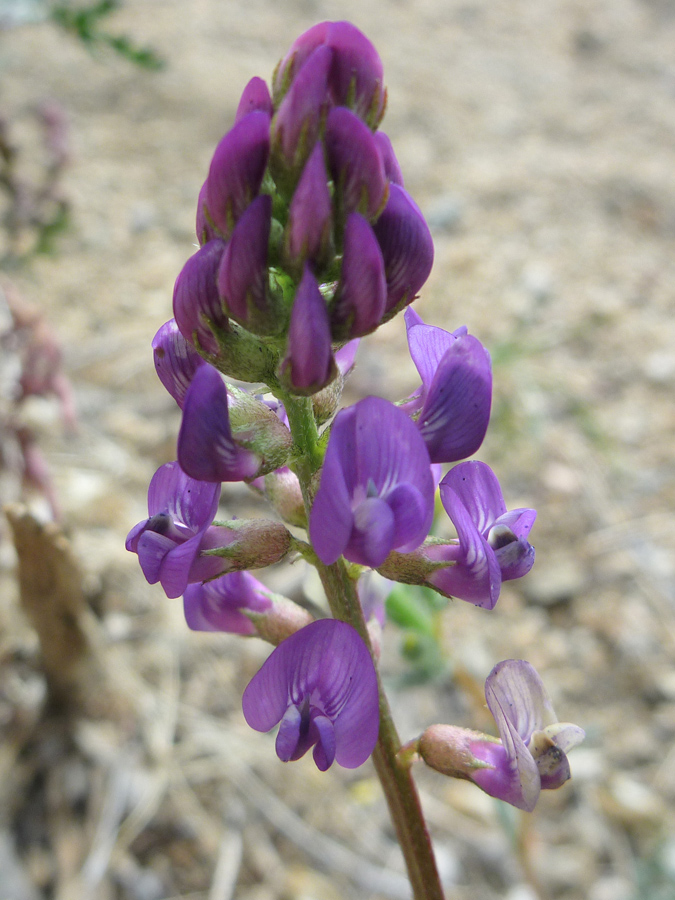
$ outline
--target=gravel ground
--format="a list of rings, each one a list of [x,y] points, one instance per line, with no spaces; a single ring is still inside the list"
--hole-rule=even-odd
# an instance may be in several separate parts
[[[179,415],[153,374],[149,340],[171,313],[172,282],[192,249],[195,200],[217,140],[231,124],[242,87],[254,73],[267,77],[296,34],[322,19],[350,18],[375,42],[383,59],[390,101],[385,121],[411,192],[433,225],[437,261],[416,307],[425,320],[452,330],[463,323],[489,347],[494,359],[495,399],[491,430],[479,454],[500,476],[509,506],[535,506],[537,563],[531,575],[505,590],[493,613],[455,602],[442,614],[440,643],[450,665],[444,675],[422,686],[404,686],[399,631],[387,629],[384,667],[403,739],[438,720],[489,729],[480,691],[484,678],[498,659],[527,657],[541,673],[561,718],[584,726],[588,739],[572,756],[573,782],[542,797],[534,815],[512,814],[470,786],[421,770],[419,781],[449,900],[671,900],[675,895],[675,470],[671,459],[675,412],[675,12],[669,0],[537,0],[431,0],[361,3],[200,0],[128,0],[109,26],[153,47],[168,63],[162,72],[147,73],[104,51],[94,56],[46,23],[0,31],[0,111],[12,122],[30,172],[31,111],[44,97],[58,100],[69,117],[73,156],[64,180],[72,218],[50,253],[7,268],[20,294],[43,310],[62,346],[78,409],[78,434],[63,433],[54,401],[35,400],[24,409],[49,464],[113,688],[134,702],[120,710],[99,708],[65,727],[40,713],[44,690],[35,637],[18,610],[10,531],[0,529],[0,725],[6,738],[0,764],[0,895],[5,900],[154,899],[174,897],[253,900],[406,897],[401,864],[372,768],[319,774],[309,760],[282,767],[268,738],[248,732],[240,712],[240,690],[268,652],[260,643],[188,632],[179,605],[145,582],[123,543],[128,528],[144,516],[147,483],[159,464],[174,457]],[[363,343],[349,395],[405,396],[416,384],[399,318]],[[270,584],[311,595],[314,586],[295,569],[270,572]],[[244,488],[224,490],[224,514],[244,515],[256,505]],[[5,479],[3,501],[17,498],[18,486]]]

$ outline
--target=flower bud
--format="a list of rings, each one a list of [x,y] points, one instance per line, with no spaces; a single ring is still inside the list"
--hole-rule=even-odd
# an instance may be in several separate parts
[[[202,541],[201,548],[203,556],[208,559],[215,557],[221,560],[224,566],[223,571],[236,571],[261,568],[280,562],[290,550],[292,537],[283,524],[272,520],[259,518],[250,520],[234,519],[222,525],[209,527]]]
[[[311,395],[325,387],[337,375],[337,368],[333,357],[327,307],[310,267],[306,263],[303,276],[295,297],[291,314],[286,355],[280,366],[280,379],[294,394]]]
[[[392,144],[387,134],[381,131],[377,131],[374,135],[374,138],[382,159],[385,173],[390,182],[398,185],[403,188],[404,184],[403,175],[399,164],[394,152]]]
[[[224,238],[229,238],[237,222],[259,191],[267,164],[269,152],[269,115],[261,111],[254,111],[240,119],[235,125],[220,141],[212,159],[205,189],[205,200],[208,213],[214,225]]]
[[[252,202],[237,224],[223,254],[217,278],[218,289],[229,315],[250,331],[261,334],[270,334],[276,331],[279,323],[273,314],[268,295],[267,274],[267,259],[271,217],[271,198],[267,195],[261,195]]]
[[[274,175],[284,181],[295,181],[316,143],[319,136],[323,111],[326,103],[327,77],[333,53],[323,45],[313,52],[291,84],[272,121],[272,162]]]
[[[268,87],[264,80],[256,76],[251,79],[244,89],[235,116],[235,124],[237,123],[249,113],[256,111],[260,111],[265,113],[271,117],[273,112],[272,103]]]
[[[175,283],[173,298],[173,310],[177,326],[187,341],[193,344],[197,342],[200,348],[211,354],[218,354],[218,342],[208,322],[212,322],[217,328],[227,330],[229,326],[218,291],[216,280],[218,270],[226,245],[222,240],[217,239],[206,242],[200,250],[187,260]]]
[[[428,227],[420,210],[405,190],[392,182],[387,204],[373,228],[383,254],[387,284],[387,302],[385,322],[412,301],[430,274],[433,262],[433,241]]]
[[[202,246],[209,241],[219,237],[218,232],[214,226],[209,212],[206,203],[207,181],[205,181],[200,190],[198,198],[196,220],[196,233],[200,246]]]
[[[369,129],[354,113],[342,106],[331,110],[327,118],[325,138],[329,166],[335,186],[338,204],[344,219],[351,212],[358,211],[370,221],[374,221],[382,211],[387,201],[388,191],[388,182],[385,174],[383,161],[372,133]]]
[[[297,477],[288,467],[281,467],[266,475],[264,479],[264,494],[284,522],[297,527],[306,528],[307,522],[306,511],[300,485]]]
[[[261,612],[249,609],[245,612],[253,631],[257,636],[276,646],[302,628],[314,621],[313,617],[307,610],[285,597],[277,595],[271,595],[272,600],[270,606],[265,610]]]
[[[327,259],[331,238],[331,229],[332,207],[324,159],[322,143],[318,140],[304,168],[290,204],[288,219],[284,239],[285,256],[292,268],[301,271],[305,262],[309,261],[320,267]]]
[[[357,212],[348,216],[344,233],[344,244],[341,276],[331,311],[331,330],[335,340],[344,340],[362,336],[376,329],[384,313],[387,296],[387,288],[382,254],[373,230],[365,218]]]

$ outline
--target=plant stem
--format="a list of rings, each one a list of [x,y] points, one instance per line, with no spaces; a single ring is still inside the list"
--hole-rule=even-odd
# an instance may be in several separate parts
[[[443,900],[444,895],[440,882],[430,837],[423,815],[417,790],[409,766],[402,765],[397,758],[401,743],[393,721],[390,708],[378,673],[380,724],[378,741],[373,754],[373,761],[382,785],[406,864],[415,900]],[[350,577],[345,562],[341,559],[329,566],[318,563],[317,567],[333,616],[353,626],[363,639],[377,665],[356,587],[356,581]],[[308,518],[313,500],[311,477],[316,468],[318,436],[310,402],[302,402],[303,398],[284,398],[291,429],[296,445],[306,456],[305,461],[299,460],[295,466],[303,492]]]

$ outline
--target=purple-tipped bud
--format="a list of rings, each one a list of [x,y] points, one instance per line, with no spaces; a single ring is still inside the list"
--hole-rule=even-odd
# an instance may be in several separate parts
[[[246,571],[228,573],[207,583],[188,585],[184,595],[184,613],[189,629],[200,631],[225,632],[246,635],[256,634],[256,628],[243,610],[264,614],[272,605],[272,600],[266,587]]]
[[[235,124],[251,112],[259,111],[265,113],[271,117],[273,111],[271,98],[266,82],[262,79],[256,76],[251,79],[244,89],[235,116]]]
[[[318,141],[304,168],[290,204],[288,220],[285,235],[285,254],[291,265],[300,271],[306,260],[319,265],[325,261],[330,242],[332,205],[322,146]]]
[[[338,413],[332,427],[318,489],[310,515],[310,538],[315,551],[324,564],[331,565],[342,555],[352,562],[372,567],[380,566],[392,550],[411,551],[420,545],[428,533],[433,517],[434,485],[427,451],[416,427],[403,411],[381,398],[369,397]]]
[[[383,85],[383,68],[380,58],[371,42],[350,22],[324,22],[315,25],[297,39],[277,68],[274,80],[274,92],[277,99],[284,94],[292,80],[298,75],[308,58],[319,46],[324,45],[333,49],[333,59],[329,76],[329,90],[334,104],[352,108],[372,129],[376,128],[384,113],[386,94]]]
[[[377,676],[369,651],[358,633],[349,624],[331,619],[324,619],[308,625],[285,640],[275,649],[244,691],[242,706],[247,723],[257,731],[267,732],[280,723],[275,750],[282,761],[298,760],[313,746],[313,759],[321,771],[328,769],[335,759],[342,767],[356,768],[366,761],[375,747],[379,729],[379,710]]]
[[[341,277],[331,315],[332,332],[336,340],[363,336],[376,329],[384,313],[387,295],[384,263],[378,242],[371,227],[365,218],[358,213],[351,213],[347,219],[344,232],[342,270]]]
[[[276,323],[271,315],[267,295],[267,261],[272,201],[269,195],[261,195],[252,202],[237,224],[223,255],[217,278],[218,290],[229,315],[249,330],[258,333],[264,333],[275,330]]]
[[[323,111],[326,104],[327,78],[333,54],[326,46],[320,46],[312,53],[294,80],[277,110],[272,122],[272,137],[273,157],[283,169],[298,172],[306,161],[319,136]]]
[[[404,189],[392,183],[390,187],[389,201],[373,227],[383,254],[388,290],[386,317],[390,318],[397,312],[412,301],[430,274],[433,262],[434,249],[431,234],[422,213]]]
[[[337,197],[344,216],[356,210],[373,222],[383,210],[388,197],[388,181],[385,173],[383,161],[372,133],[359,117],[343,106],[330,110],[326,125],[325,141],[330,170],[335,184]]]
[[[333,64],[331,68],[329,83],[334,102],[338,105],[350,106],[373,130],[377,127],[383,116],[386,102],[386,93],[383,82],[383,68],[381,60],[374,46],[355,26],[348,22],[332,22],[327,32],[327,43],[333,50]]]
[[[192,477],[204,482],[238,481],[258,475],[261,461],[259,456],[241,447],[232,436],[229,420],[227,390],[219,373],[209,364],[197,370],[185,398],[182,421],[178,439],[178,460],[183,470]]]
[[[185,591],[187,584],[215,576],[224,570],[223,561],[216,557],[203,558],[199,556],[218,506],[221,485],[201,482],[186,475],[176,461],[161,466],[152,478],[148,492],[148,519],[137,524],[127,535],[126,549],[137,554],[145,577],[150,584],[160,582],[169,598],[178,597]]]
[[[317,282],[308,264],[305,264],[304,273],[295,297],[291,314],[286,355],[280,366],[280,378],[292,393],[310,396],[325,387],[337,374],[337,368],[333,357],[328,313],[325,301],[319,290]]]
[[[171,319],[159,329],[152,341],[153,357],[157,375],[164,386],[177,403],[182,409],[187,390],[197,369],[206,362],[203,359],[186,340],[178,329],[175,319]]]
[[[185,339],[194,344],[196,340],[201,348],[208,353],[217,354],[219,347],[218,342],[207,322],[208,319],[218,328],[228,331],[228,321],[218,292],[217,275],[226,244],[220,240],[212,240],[205,244],[200,250],[187,260],[175,283],[173,298],[173,308],[176,324]]]
[[[218,233],[214,226],[206,205],[207,180],[205,181],[200,190],[198,198],[196,220],[196,234],[201,247],[208,242],[219,237]]]
[[[205,201],[209,217],[222,236],[227,239],[231,235],[236,224],[260,189],[269,155],[269,134],[270,118],[266,112],[256,111],[241,118],[219,143],[212,159],[205,189]]]
[[[419,753],[427,764],[441,772],[454,777],[470,779],[487,793],[526,811],[533,811],[542,789],[556,789],[571,777],[566,753],[584,739],[584,731],[576,725],[558,722],[544,686],[535,669],[525,660],[506,660],[496,665],[486,680],[485,693],[487,704],[497,724],[500,740],[464,729],[440,725],[427,729],[418,742]]]
[[[373,135],[382,159],[385,173],[389,181],[404,188],[404,181],[402,171],[395,155],[391,141],[385,132],[378,131]]]

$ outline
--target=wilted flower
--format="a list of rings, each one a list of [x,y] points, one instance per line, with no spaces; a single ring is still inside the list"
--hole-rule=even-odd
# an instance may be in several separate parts
[[[432,461],[436,463],[455,462],[474,454],[482,444],[489,423],[492,388],[491,364],[489,355],[480,342],[461,328],[452,333],[424,323],[417,313],[408,307],[405,314],[409,350],[422,380],[420,391],[404,406],[409,413],[417,413],[416,420]]]
[[[372,567],[378,567],[392,550],[409,551],[419,546],[428,533],[432,521],[434,485],[427,450],[417,428],[403,411],[381,398],[369,397],[338,413],[332,428],[321,475],[321,481],[310,515],[310,536],[317,555],[328,566],[342,555],[353,562]]]
[[[584,732],[579,726],[558,722],[544,686],[535,669],[525,660],[506,660],[496,665],[486,680],[485,693],[488,707],[496,720],[500,740],[468,730],[444,725],[431,726],[420,738],[418,748],[421,756],[431,767],[451,776],[470,779],[487,793],[526,811],[533,811],[542,789],[557,789],[571,777],[566,753],[583,740]]]
[[[349,624],[331,619],[324,619],[308,625],[285,640],[274,650],[244,691],[242,703],[245,720],[255,730],[267,732],[280,723],[275,750],[282,761],[298,760],[314,745],[313,760],[321,771],[328,769],[335,759],[343,767],[356,768],[366,761],[375,747],[379,726],[379,707],[377,677],[369,651],[358,633]]]

